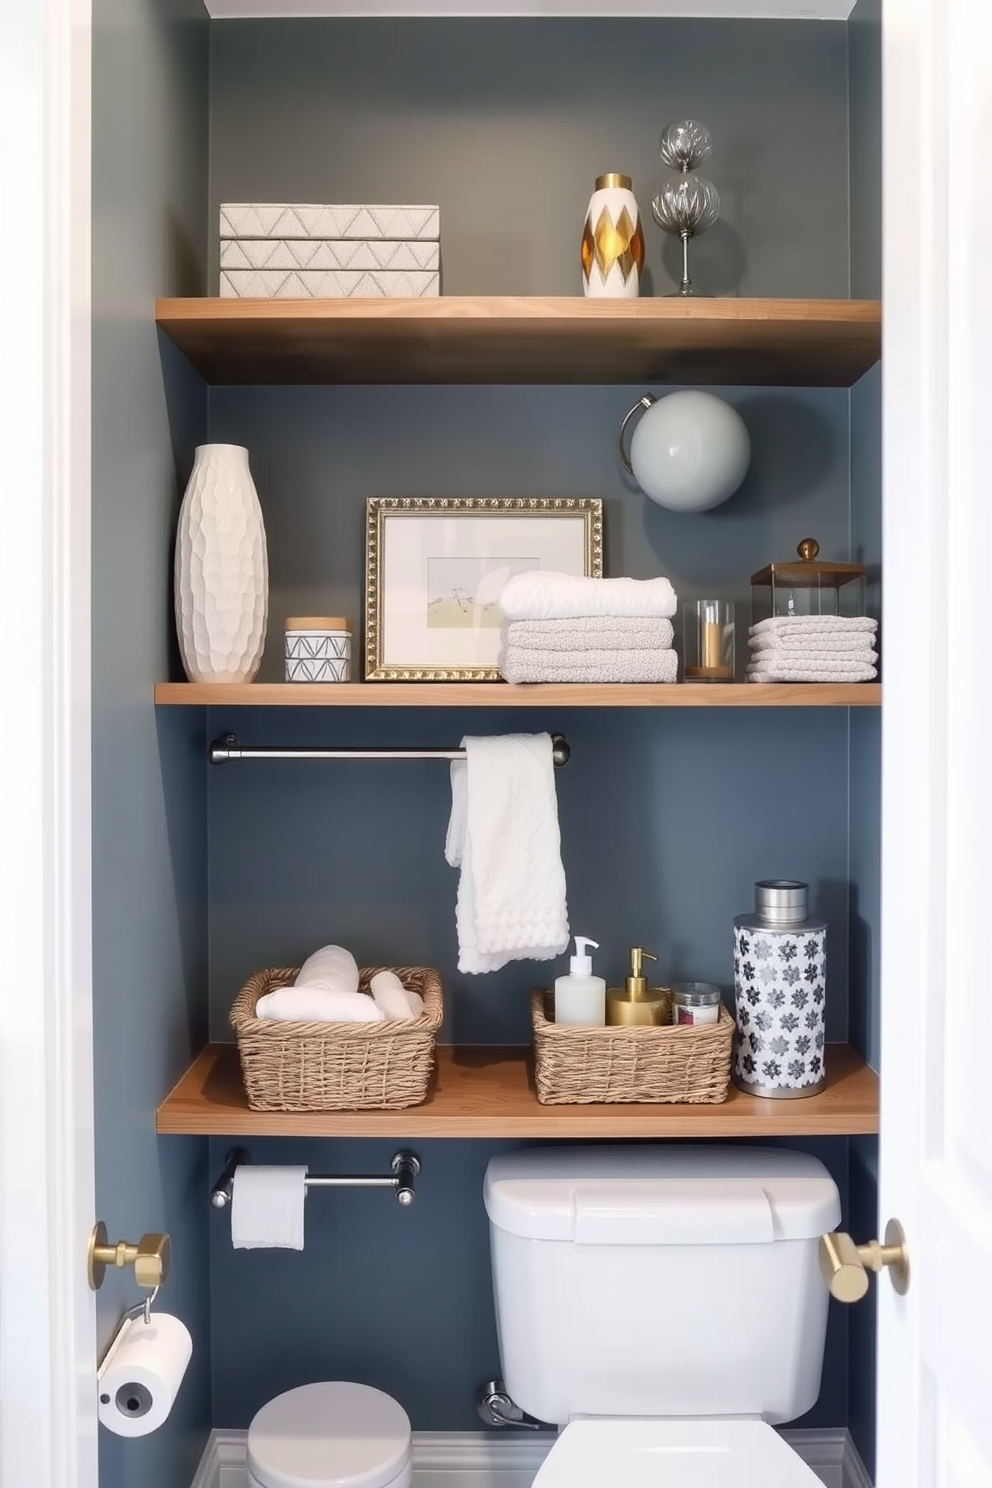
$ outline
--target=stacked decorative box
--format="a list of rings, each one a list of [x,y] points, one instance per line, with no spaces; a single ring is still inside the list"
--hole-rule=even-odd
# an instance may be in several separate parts
[[[220,295],[224,297],[297,298],[320,297],[436,297],[440,294],[439,208],[435,206],[264,204],[228,204],[220,208]]]

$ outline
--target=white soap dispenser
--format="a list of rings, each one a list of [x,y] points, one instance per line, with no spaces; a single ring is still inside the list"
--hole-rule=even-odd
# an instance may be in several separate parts
[[[592,975],[592,958],[587,952],[587,947],[599,948],[598,942],[578,935],[575,939],[576,953],[570,958],[570,973],[555,980],[554,1009],[555,1023],[562,1025],[604,1026],[605,1022],[606,983],[604,978]]]

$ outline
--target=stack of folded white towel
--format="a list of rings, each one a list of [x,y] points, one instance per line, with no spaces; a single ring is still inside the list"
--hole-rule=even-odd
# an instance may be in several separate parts
[[[353,955],[342,946],[328,945],[311,955],[301,968],[293,985],[275,989],[257,1000],[255,1017],[277,1021],[370,1023],[416,1018],[423,1012],[423,1001],[419,994],[406,988],[393,972],[384,969],[371,978],[370,996],[359,991],[359,968]]]
[[[749,682],[853,682],[874,680],[877,676],[878,653],[875,648],[877,621],[869,618],[845,618],[829,616],[781,616],[766,619],[751,627],[749,643],[751,655],[747,673]]]
[[[676,682],[678,672],[671,620],[677,609],[677,598],[667,577],[647,580],[583,578],[551,571],[530,571],[509,579],[500,596],[502,623],[500,672],[510,683],[622,683]]]

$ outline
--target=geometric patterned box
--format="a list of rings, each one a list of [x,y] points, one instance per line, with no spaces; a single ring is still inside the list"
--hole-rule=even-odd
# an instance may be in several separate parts
[[[391,271],[439,271],[440,247],[437,241],[349,240],[329,240],[229,239],[221,241],[220,266],[221,270],[299,270],[318,271],[351,270]]]
[[[440,275],[436,272],[414,271],[407,272],[359,270],[297,271],[281,270],[221,270],[219,295],[226,298],[248,297],[259,298],[434,298],[439,296]]]
[[[333,205],[250,203],[223,203],[220,208],[220,239],[343,240],[437,241],[440,235],[438,205]]]

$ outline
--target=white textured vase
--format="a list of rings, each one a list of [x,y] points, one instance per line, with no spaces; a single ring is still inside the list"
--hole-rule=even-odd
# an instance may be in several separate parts
[[[180,510],[175,557],[175,608],[181,656],[187,676],[193,682],[246,682],[255,678],[265,643],[268,603],[268,572],[266,540],[260,504],[249,468],[248,451],[240,446],[208,443],[196,449],[195,462]]]
[[[639,297],[640,277],[644,266],[645,248],[638,206],[631,187],[631,179],[626,175],[611,173],[597,178],[595,191],[587,209],[581,245],[583,292],[586,297],[635,298]]]

